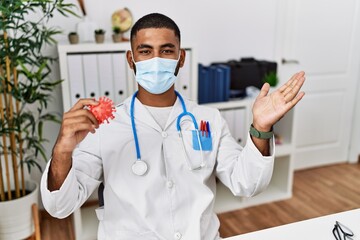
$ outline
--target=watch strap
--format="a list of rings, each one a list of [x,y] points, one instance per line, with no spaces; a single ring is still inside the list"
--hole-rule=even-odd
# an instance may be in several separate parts
[[[274,134],[273,133],[273,128],[268,132],[263,132],[256,129],[253,125],[254,124],[251,124],[249,132],[251,136],[261,139],[268,139],[272,138]]]

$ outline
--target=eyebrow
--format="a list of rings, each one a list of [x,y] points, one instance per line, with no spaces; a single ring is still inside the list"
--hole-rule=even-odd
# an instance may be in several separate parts
[[[148,48],[152,49],[154,48],[150,45],[144,44],[140,44],[139,47],[138,45],[136,49],[138,50],[139,49],[143,49]]]
[[[146,44],[141,44],[136,48],[137,50],[142,49],[153,49],[154,47],[150,45]],[[162,45],[161,44],[160,48],[167,48],[167,47],[171,48],[175,48],[175,45],[171,43],[167,43]]]

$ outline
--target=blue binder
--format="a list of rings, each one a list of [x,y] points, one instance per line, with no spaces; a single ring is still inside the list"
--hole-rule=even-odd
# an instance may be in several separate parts
[[[231,78],[231,67],[226,65],[221,64],[220,63],[219,68],[223,69],[224,73],[223,74],[222,85],[223,87],[222,92],[223,96],[221,101],[228,101],[230,97]]]
[[[215,102],[228,101],[230,96],[230,92],[231,68],[228,66],[220,64],[205,66],[201,64],[198,64],[198,79],[199,83],[198,88],[198,101],[201,105],[201,103],[206,103]]]

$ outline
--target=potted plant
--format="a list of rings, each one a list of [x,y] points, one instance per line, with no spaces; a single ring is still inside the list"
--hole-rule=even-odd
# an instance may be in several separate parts
[[[266,81],[271,87],[275,87],[278,83],[279,80],[278,79],[276,72],[272,71],[270,72],[265,74],[263,80],[264,84]]]
[[[95,32],[95,39],[96,43],[103,43],[105,39],[105,30],[101,29],[96,29]]]
[[[70,32],[68,35],[68,37],[70,44],[77,44],[79,41],[79,34],[78,36],[77,32]]]
[[[59,122],[57,114],[46,111],[48,104],[52,97],[52,91],[62,81],[50,79],[51,70],[50,65],[56,58],[45,55],[42,50],[47,45],[55,44],[54,36],[62,32],[57,29],[47,27],[46,23],[50,20],[55,12],[59,12],[65,16],[74,14],[71,9],[75,5],[67,3],[62,0],[41,0],[33,1],[13,0],[0,2],[0,129],[0,211],[1,215],[0,222],[0,239],[23,239],[32,235],[34,229],[31,210],[33,205],[38,202],[38,184],[24,175],[34,167],[40,168],[39,160],[47,159],[43,145],[47,141],[43,137],[43,127],[46,122],[51,121]],[[28,15],[33,12],[41,12],[43,16]]]
[[[122,40],[122,35],[123,35],[121,30],[120,27],[116,26],[114,26],[113,29],[113,33],[112,38],[114,43],[123,41]]]

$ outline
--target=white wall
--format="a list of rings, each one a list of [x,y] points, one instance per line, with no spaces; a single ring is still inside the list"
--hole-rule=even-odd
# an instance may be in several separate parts
[[[110,40],[111,34],[111,16],[114,11],[127,6],[133,14],[135,21],[146,14],[153,12],[159,12],[167,15],[177,22],[181,30],[183,42],[192,44],[197,46],[199,62],[206,64],[212,61],[224,61],[233,58],[238,59],[245,56],[253,56],[265,59],[272,59],[274,55],[275,25],[277,5],[278,0],[224,0],[220,2],[216,1],[198,0],[194,1],[190,0],[174,1],[160,0],[144,1],[140,0],[109,0],[105,1],[85,0],[88,16],[107,32],[107,39]],[[76,30],[76,24],[80,19],[73,18],[64,20],[55,19],[54,24],[61,26],[68,32]],[[66,41],[66,36],[64,35],[61,40]]]

